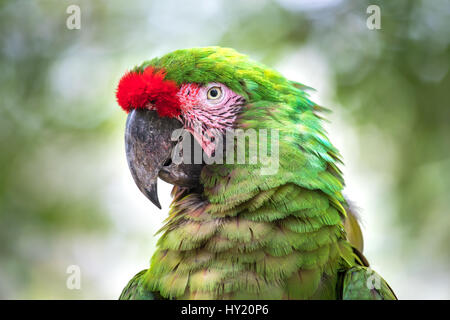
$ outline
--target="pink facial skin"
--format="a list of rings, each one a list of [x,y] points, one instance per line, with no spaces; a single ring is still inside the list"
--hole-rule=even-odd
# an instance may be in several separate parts
[[[214,142],[211,138],[222,135],[228,130],[233,129],[234,123],[241,108],[245,103],[245,99],[241,96],[235,93],[225,85],[220,83],[209,83],[203,86],[193,83],[189,83],[181,86],[177,95],[181,104],[181,112],[180,121],[184,122],[185,129],[189,131],[194,137],[208,156],[211,156],[216,146]],[[208,96],[209,90],[214,90],[222,95],[214,97]]]

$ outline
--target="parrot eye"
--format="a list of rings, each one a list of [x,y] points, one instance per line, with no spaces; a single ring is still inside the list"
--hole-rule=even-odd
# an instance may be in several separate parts
[[[212,87],[208,90],[207,95],[208,100],[217,100],[221,98],[222,96],[222,90],[220,87],[216,86],[215,86],[213,87]]]

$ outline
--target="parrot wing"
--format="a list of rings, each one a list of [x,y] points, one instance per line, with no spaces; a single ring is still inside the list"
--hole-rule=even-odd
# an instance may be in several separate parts
[[[118,300],[159,300],[163,298],[159,294],[145,289],[143,282],[144,276],[147,270],[143,270],[135,275],[129,282],[123,290]]]
[[[345,208],[348,215],[343,222],[346,232],[348,241],[352,246],[353,253],[357,258],[358,266],[355,266],[340,274],[340,286],[341,298],[345,300],[398,300],[393,291],[384,279],[369,267],[369,263],[363,254],[363,237],[356,208],[347,198]]]
[[[360,219],[358,215],[357,209],[347,198],[344,206],[346,210],[347,216],[343,222],[345,231],[347,235],[347,239],[353,247],[357,249],[361,254],[363,251],[364,243],[361,229],[359,221]]]
[[[393,291],[384,279],[374,271],[368,267],[362,266],[356,266],[351,268],[341,275],[341,298],[344,300],[397,300],[397,298]]]

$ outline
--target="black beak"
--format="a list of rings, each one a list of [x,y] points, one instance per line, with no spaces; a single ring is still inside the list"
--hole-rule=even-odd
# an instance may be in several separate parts
[[[159,117],[156,111],[141,109],[134,109],[129,113],[126,124],[125,137],[126,154],[129,167],[135,182],[142,193],[154,204],[161,209],[157,192],[157,179],[159,177],[169,183],[183,187],[192,188],[197,186],[200,174],[203,164],[176,164],[171,161],[172,157],[172,152],[178,142],[171,140],[174,131],[181,128],[182,124],[177,119],[164,117]]]

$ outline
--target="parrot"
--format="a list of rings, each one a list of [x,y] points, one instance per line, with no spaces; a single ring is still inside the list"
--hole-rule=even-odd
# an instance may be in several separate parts
[[[200,300],[397,300],[396,295],[385,280],[371,268],[363,253],[363,239],[358,214],[351,202],[343,196],[344,180],[340,167],[343,163],[340,153],[330,141],[323,125],[329,110],[310,101],[310,87],[284,77],[281,73],[230,48],[213,46],[177,50],[144,62],[125,73],[120,79],[115,94],[118,105],[126,112],[125,137],[126,157],[131,174],[139,190],[161,210],[157,188],[158,178],[173,185],[171,205],[165,224],[158,232],[159,238],[148,268],[136,274],[123,289],[119,300],[157,300],[161,299]]]

